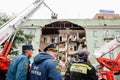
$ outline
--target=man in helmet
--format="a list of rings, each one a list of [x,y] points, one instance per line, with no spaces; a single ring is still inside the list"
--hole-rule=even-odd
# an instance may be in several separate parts
[[[92,66],[88,60],[88,58],[89,52],[85,50],[80,50],[82,51],[79,51],[77,55],[78,57],[77,61],[72,63],[68,69],[67,70],[65,74],[65,80],[98,80],[98,76],[96,75],[96,71],[94,67]]]

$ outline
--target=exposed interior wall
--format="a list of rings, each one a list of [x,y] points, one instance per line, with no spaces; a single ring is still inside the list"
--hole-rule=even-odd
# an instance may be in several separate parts
[[[40,43],[40,48],[42,51],[45,47],[46,46],[51,43],[53,43],[57,44],[57,47],[59,55],[62,57],[62,56],[65,57],[66,53],[69,57],[69,55],[73,55],[77,53],[80,49],[85,49],[87,48],[85,36],[86,34],[85,35],[85,30],[82,26],[78,25],[75,24],[67,21],[58,21],[53,23],[52,23],[45,25],[45,26],[42,30],[42,35],[40,41],[41,45]]]

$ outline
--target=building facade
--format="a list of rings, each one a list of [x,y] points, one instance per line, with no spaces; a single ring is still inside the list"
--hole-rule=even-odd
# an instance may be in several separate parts
[[[34,49],[33,58],[37,53],[38,55],[38,50],[44,48],[45,46],[46,45],[52,42],[57,43],[58,45],[59,51],[60,55],[66,54],[68,55],[78,53],[76,52],[80,50],[78,49],[86,49],[92,53],[94,53],[95,50],[108,42],[114,39],[116,35],[120,35],[120,20],[118,19],[113,20],[99,19],[29,19],[27,22],[22,25],[21,29],[25,31],[24,32],[28,34],[32,34],[36,37],[34,37],[32,43],[34,47],[35,51]],[[120,47],[117,48],[110,52],[111,53],[104,56],[112,59],[115,58],[120,51]],[[90,57],[92,63],[96,63],[96,59],[95,59],[92,54]],[[85,43],[81,43],[82,40]],[[68,52],[70,53],[65,53]],[[69,35],[69,39],[68,37]],[[81,47],[82,46],[84,47]]]
[[[69,32],[72,38],[74,41],[75,37],[80,40],[80,35],[78,38],[78,34],[82,32],[80,29],[84,30],[83,31],[83,34],[80,34],[84,36],[83,40],[84,39],[85,41],[86,49],[92,53],[94,53],[95,50],[108,42],[114,39],[116,35],[120,35],[120,20],[112,20],[90,19],[53,19],[55,20],[49,19],[35,19],[31,20],[33,19],[29,20],[23,25],[23,28],[26,28],[26,30],[31,30],[28,28],[32,25],[34,25],[34,27],[32,29],[36,30],[35,31],[34,35],[35,34],[37,38],[35,39],[33,39],[34,46],[37,47],[35,51],[35,55],[36,55],[39,48],[41,48],[41,49],[45,47],[45,45],[50,44],[48,43],[54,42],[58,44],[59,44],[59,52],[65,54],[66,48],[65,50],[66,45],[65,47],[66,44],[68,48],[69,47],[69,50],[66,50],[72,53],[68,53],[70,54],[75,53],[79,50],[80,46],[80,45],[76,47],[75,48],[77,41],[73,42],[75,41],[69,43],[69,46],[67,44],[65,41],[68,41],[68,34]],[[105,56],[106,57],[112,58],[111,59],[116,57],[120,49],[119,47],[114,50],[110,52],[111,53]],[[91,54],[90,58],[93,63],[95,63],[96,59]],[[76,51],[73,52],[70,50],[76,50]],[[75,49],[77,48],[77,50]],[[37,28],[34,28],[35,27]],[[46,33],[48,34],[45,34]]]

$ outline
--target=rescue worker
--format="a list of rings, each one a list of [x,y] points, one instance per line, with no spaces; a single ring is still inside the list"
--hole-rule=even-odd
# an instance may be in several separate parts
[[[82,51],[79,51],[77,55],[78,55],[78,57],[77,61],[72,63],[70,66],[70,68],[69,66],[65,74],[65,80],[98,80],[98,76],[96,75],[96,71],[94,67],[92,66],[88,60],[88,58],[89,52],[85,50],[80,50]]]
[[[23,45],[22,48],[23,53],[22,54],[15,57],[11,62],[9,66],[9,68],[7,72],[6,80],[28,80],[29,67],[31,66],[29,66],[30,64],[29,58],[32,56],[33,50],[33,46],[30,44],[26,44],[28,45]]]
[[[31,68],[30,79],[31,80],[62,80],[62,77],[60,73],[60,66],[59,68],[57,60],[55,60],[57,56],[57,50],[55,44],[51,44],[49,45],[45,48],[44,49],[43,51],[45,52],[42,52],[35,56],[34,61]]]

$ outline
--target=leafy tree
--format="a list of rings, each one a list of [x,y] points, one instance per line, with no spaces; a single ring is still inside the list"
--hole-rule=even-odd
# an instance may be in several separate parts
[[[11,55],[15,55],[19,54],[18,46],[22,43],[26,43],[27,44],[32,42],[32,37],[33,39],[34,35],[27,34],[23,34],[25,33],[21,30],[19,30],[16,34],[15,38],[13,42],[13,44],[11,50],[9,54]]]
[[[19,32],[18,30],[14,39],[12,47],[9,54],[12,55],[17,55],[19,51],[18,48],[18,46],[22,43],[27,43],[25,44],[33,42],[32,41],[32,37],[33,39],[34,35],[26,34],[24,34],[23,30],[19,30]],[[8,21],[9,19],[10,18],[6,17],[7,15],[3,16],[0,16],[0,21],[4,23]],[[6,41],[2,44],[2,48],[3,47]]]

